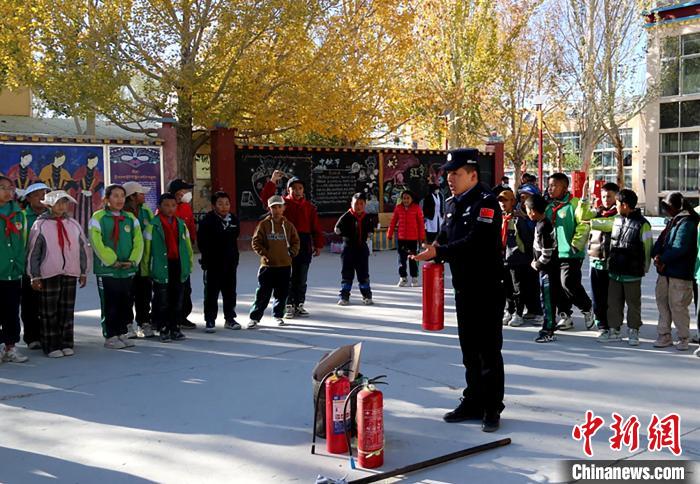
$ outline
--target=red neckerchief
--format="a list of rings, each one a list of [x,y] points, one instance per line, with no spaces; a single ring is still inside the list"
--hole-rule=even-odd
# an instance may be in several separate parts
[[[570,202],[570,197],[568,191],[564,196],[561,201],[552,201],[556,203],[552,208],[552,212],[551,221],[554,226],[556,223],[556,215],[559,210]]]
[[[178,234],[178,229],[177,218],[174,216],[169,218],[173,220],[171,222],[165,215],[159,214],[160,219],[164,230],[165,240],[167,248],[167,256],[169,260],[179,259]]]
[[[17,212],[13,212],[8,216],[0,214],[0,218],[5,222],[5,236],[8,237],[13,233],[20,235],[19,229],[16,226],[12,221],[12,218],[17,215]]]
[[[66,228],[63,224],[63,221],[61,217],[57,217],[53,219],[56,221],[58,235],[58,239],[59,245],[61,249],[61,252],[64,252],[64,248],[67,241],[69,249],[71,245]]]
[[[604,217],[606,218],[616,216],[618,212],[616,206],[613,206],[613,207],[609,209],[605,209],[602,205],[599,209],[599,217]]]
[[[508,229],[510,220],[514,217],[512,213],[508,214],[503,213],[503,218],[501,231],[502,245],[505,251],[506,247],[508,235]]]
[[[357,221],[358,227],[358,242],[361,244],[364,240],[363,241],[362,230],[362,221],[364,218],[366,214],[366,212],[359,213],[361,214],[356,213],[351,207],[350,211],[353,216]]]
[[[120,237],[120,228],[119,223],[125,221],[126,217],[122,215],[116,215],[112,214],[113,219],[114,223],[112,234],[112,239],[114,243],[114,248],[117,248]]]

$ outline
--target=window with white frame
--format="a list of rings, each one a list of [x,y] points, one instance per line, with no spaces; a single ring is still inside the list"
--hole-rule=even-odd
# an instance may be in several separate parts
[[[700,94],[700,32],[681,36],[671,36],[661,39],[661,76],[662,96],[670,96]]]
[[[671,133],[662,133],[660,141],[661,174],[660,179],[660,191],[697,191],[700,166],[700,130],[691,132]]]
[[[594,161],[592,170],[596,179],[604,180],[606,182],[617,182],[617,177],[618,171],[615,147],[609,137],[605,136],[598,144],[593,154]],[[632,129],[626,128],[619,131],[623,142],[623,157],[624,183],[626,187],[632,186]]]

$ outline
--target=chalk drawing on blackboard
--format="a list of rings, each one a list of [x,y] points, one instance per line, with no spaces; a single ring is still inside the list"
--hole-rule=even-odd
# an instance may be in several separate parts
[[[255,207],[256,203],[254,194],[250,191],[247,190],[242,192],[241,199],[241,203],[240,203],[242,207]]]
[[[310,164],[311,156],[303,156],[295,157],[286,155],[280,156],[250,155],[243,158],[258,158],[257,164],[250,168],[251,176],[251,182],[253,189],[254,195],[260,201],[260,194],[265,185],[269,180],[272,174],[275,170],[279,170],[285,173],[283,179],[279,182],[278,187],[285,187],[288,180],[297,174],[297,164],[302,163]],[[251,206],[255,206],[254,202]]]

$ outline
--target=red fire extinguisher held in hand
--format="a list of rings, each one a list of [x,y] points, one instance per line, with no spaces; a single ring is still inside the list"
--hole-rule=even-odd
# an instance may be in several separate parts
[[[423,311],[422,328],[427,331],[441,331],[444,327],[444,265],[441,263],[430,262],[423,265]]]
[[[380,381],[387,375],[381,375],[375,378],[365,381],[363,385],[353,389],[346,399],[345,405],[346,409],[354,394],[359,391],[357,398],[357,450],[359,466],[363,468],[376,468],[382,466],[384,461],[384,433],[383,410],[383,393],[377,389],[376,385],[388,383]],[[345,429],[347,446],[349,450],[351,468],[355,469],[355,464],[350,443],[350,435],[352,430],[349,426]]]
[[[345,403],[350,393],[350,380],[341,372],[337,372],[325,381],[325,385],[326,445],[328,453],[339,454],[347,452],[348,448],[345,431],[347,425],[346,421],[350,419],[350,415],[347,410]]]

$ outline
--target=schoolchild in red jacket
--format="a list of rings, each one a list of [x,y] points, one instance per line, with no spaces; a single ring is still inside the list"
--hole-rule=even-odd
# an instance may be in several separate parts
[[[405,288],[408,284],[406,267],[408,256],[412,254],[417,254],[418,247],[425,238],[425,230],[423,213],[413,194],[410,190],[404,190],[401,194],[401,203],[395,209],[388,230],[387,236],[388,240],[393,240],[395,229],[398,234],[397,246],[398,256],[398,263],[400,279],[398,285]],[[418,262],[411,259],[409,263],[410,274],[412,278],[412,285],[417,288],[420,284],[418,277]]]

